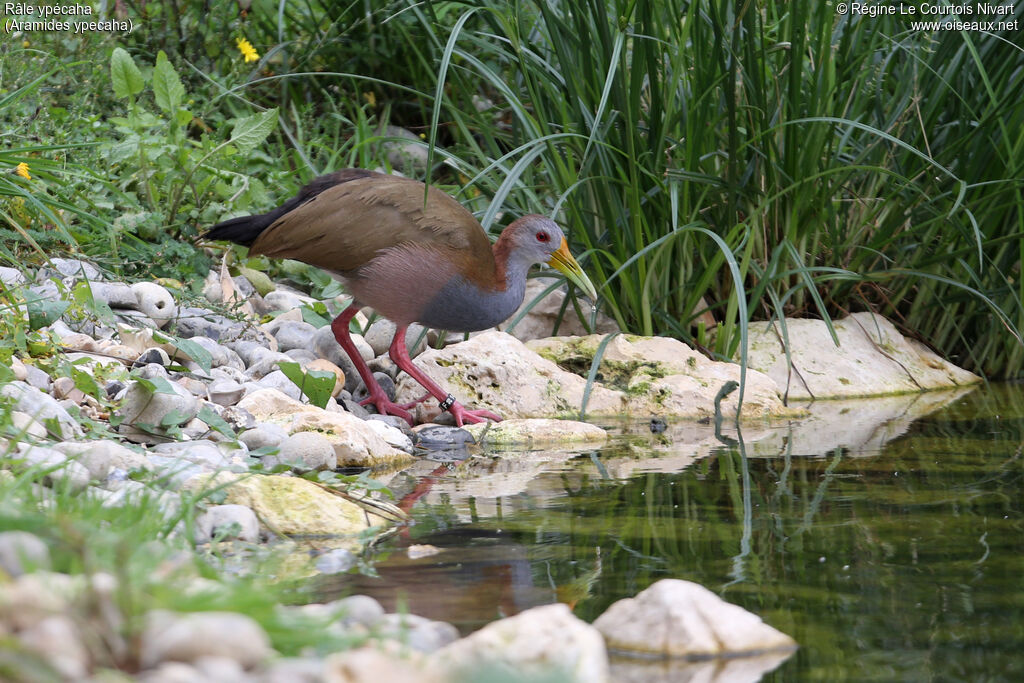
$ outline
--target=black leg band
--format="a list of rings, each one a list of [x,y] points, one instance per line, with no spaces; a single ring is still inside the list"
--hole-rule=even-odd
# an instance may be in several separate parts
[[[449,393],[444,400],[440,402],[439,406],[442,411],[448,411],[451,407],[456,401],[455,397]]]

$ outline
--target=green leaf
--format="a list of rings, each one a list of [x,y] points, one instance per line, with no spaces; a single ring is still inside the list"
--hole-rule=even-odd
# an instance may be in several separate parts
[[[274,108],[247,117],[236,122],[233,128],[232,135],[229,141],[236,147],[239,153],[247,153],[263,142],[276,127],[278,116],[278,110]]]
[[[144,85],[144,80],[142,75],[131,56],[123,48],[117,47],[112,53],[110,66],[112,83],[115,95],[122,98],[131,97],[141,92]]]
[[[314,370],[306,372],[302,370],[298,363],[292,362],[282,362],[278,364],[283,373],[296,385],[309,400],[311,404],[324,409],[337,381],[336,375],[328,371],[318,371]]]
[[[100,387],[93,376],[88,372],[72,366],[71,370],[71,374],[75,387],[84,393],[98,400],[105,398],[105,393]]]
[[[156,63],[153,73],[153,91],[157,105],[168,114],[176,114],[179,107],[185,97],[185,90],[176,71],[169,61],[165,53],[161,50],[157,56]]]
[[[316,302],[313,306],[303,305],[300,309],[302,315],[303,321],[313,325],[318,328],[331,324],[332,318],[321,314],[321,308],[323,313],[327,313],[326,308],[321,302]]]
[[[170,343],[198,365],[204,372],[209,373],[211,369],[212,360],[212,356],[208,350],[191,340],[174,337],[169,338]]]
[[[70,306],[70,302],[64,301],[40,300],[26,301],[26,307],[28,312],[30,329],[37,330],[51,324],[61,317]]]
[[[276,288],[276,284],[264,272],[244,266],[239,266],[238,270],[239,274],[245,277],[254,287],[261,296],[265,296]]]
[[[190,111],[186,109],[181,108],[177,110],[175,116],[176,122],[179,127],[182,127],[190,123],[193,117]]]
[[[151,379],[147,379],[139,377],[134,377],[135,381],[153,393],[177,394],[172,384],[165,377],[156,376]]]
[[[204,422],[216,431],[231,439],[236,438],[236,434],[229,424],[214,410],[210,407],[209,403],[205,403],[198,414],[198,419]]]
[[[182,411],[174,409],[165,414],[161,420],[160,425],[162,427],[172,427],[180,425],[188,421],[189,419],[189,415]]]

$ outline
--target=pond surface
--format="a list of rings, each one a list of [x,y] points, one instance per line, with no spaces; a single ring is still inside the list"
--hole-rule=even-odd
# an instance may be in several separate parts
[[[936,395],[814,405],[812,418],[774,426],[745,426],[717,439],[711,426],[672,423],[664,434],[651,434],[648,424],[613,425],[616,437],[599,451],[503,453],[488,451],[458,465],[425,461],[387,482],[411,511],[417,523],[380,549],[374,561],[378,576],[334,576],[319,587],[326,593],[368,592],[387,605],[455,623],[464,633],[541,603],[566,602],[582,620],[592,621],[614,601],[632,595],[666,576],[698,582],[795,638],[802,647],[763,680],[1024,680],[1024,389],[1004,385],[958,395]]]

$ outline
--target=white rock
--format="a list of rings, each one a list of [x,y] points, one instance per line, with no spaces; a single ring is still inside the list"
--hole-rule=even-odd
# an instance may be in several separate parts
[[[317,470],[332,470],[337,468],[338,464],[333,445],[324,435],[314,431],[304,431],[295,433],[285,438],[280,444],[277,458],[283,463],[292,466],[298,466],[302,471]]]
[[[277,448],[284,440],[288,436],[288,432],[280,425],[268,422],[264,422],[251,429],[242,432],[239,436],[239,440],[247,446],[251,452],[261,448]]]
[[[281,311],[289,311],[300,307],[306,304],[316,303],[316,299],[283,289],[277,289],[268,293],[264,297],[265,303],[274,310]]]
[[[131,441],[152,443],[158,440],[149,431],[159,433],[169,425],[183,425],[197,416],[199,409],[199,402],[187,389],[174,382],[169,383],[174,393],[153,392],[138,382],[132,382],[117,413],[124,420],[119,426],[118,431]],[[148,425],[144,430],[134,425]]]
[[[326,683],[451,683],[457,680],[473,681],[470,677],[463,679],[454,679],[445,677],[429,664],[422,655],[405,653],[386,652],[370,647],[363,647],[332,654],[325,658],[323,666],[322,680]]]
[[[40,655],[67,680],[82,680],[87,676],[90,659],[89,653],[82,641],[82,636],[78,627],[69,616],[55,615],[46,618],[35,624],[18,635],[20,641],[27,649]]]
[[[335,413],[302,403],[272,389],[263,389],[247,395],[239,402],[238,407],[246,409],[261,421],[277,423],[290,433],[306,431],[318,431],[325,435],[332,444],[338,459],[338,466],[374,466],[387,464],[411,462],[411,456],[387,444],[362,420],[347,413]]]
[[[41,423],[26,413],[19,411],[10,412],[11,426],[20,433],[19,438],[29,437],[31,439],[42,440],[46,439],[49,433],[46,427]]]
[[[367,627],[372,627],[379,623],[384,618],[385,610],[378,601],[370,596],[356,594],[334,601],[326,606],[336,611],[334,612],[339,615],[339,620],[343,625],[350,626],[354,624],[360,624]]]
[[[50,556],[48,547],[40,538],[28,532],[22,531],[6,531],[0,533],[0,568],[11,577],[17,577],[32,569],[49,569],[50,563]]]
[[[148,282],[139,282],[131,285],[136,296],[138,309],[154,321],[159,327],[164,328],[173,319],[177,316],[177,307],[172,296],[168,290],[159,284]]]
[[[251,508],[241,505],[230,504],[212,506],[196,518],[195,540],[197,544],[210,542],[216,537],[228,540],[236,539],[251,543],[259,543],[259,522],[254,512]]]
[[[9,287],[24,284],[28,281],[25,276],[20,270],[13,268],[0,266],[0,281]]]
[[[225,486],[226,503],[244,505],[251,508],[266,527],[275,533],[304,536],[317,536],[356,537],[372,526],[386,525],[390,522],[357,504],[327,491],[310,481],[295,476],[264,475],[253,476],[222,473],[215,475],[204,475],[192,478],[184,485],[187,490],[202,491]]]
[[[67,455],[85,466],[94,480],[101,481],[106,480],[110,472],[115,469],[127,471],[149,471],[153,468],[146,455],[135,451],[115,441],[109,440],[97,441],[66,441],[54,445],[55,449]]]
[[[491,331],[440,350],[431,349],[423,353],[414,361],[417,366],[468,407],[490,409],[505,418],[575,415],[579,412],[586,382],[582,377],[566,371],[526,348],[523,343],[508,334]],[[624,411],[625,403],[622,393],[596,385],[590,395],[587,414],[619,414]],[[404,372],[399,379],[397,397],[399,403],[414,401],[423,395],[423,388]],[[437,401],[432,398],[428,400],[433,406]]]
[[[257,622],[243,614],[222,612],[201,612],[186,614],[177,614],[163,610],[153,610],[146,615],[146,625],[141,638],[140,652],[141,664],[148,668],[166,661],[176,661],[194,663],[204,657],[226,657],[234,660],[246,668],[252,668],[268,658],[272,652],[267,634]]]
[[[87,280],[97,280],[101,279],[101,274],[98,268],[94,265],[88,262],[76,259],[58,258],[51,258],[50,263],[58,272],[63,277],[80,278],[84,276]]]
[[[384,136],[395,138],[401,138],[401,140],[386,140],[381,145],[392,168],[407,175],[420,174],[424,172],[427,167],[428,159],[428,149],[425,140],[411,131],[401,127],[390,125],[386,125],[383,132]]]
[[[762,653],[780,650],[791,650],[797,646],[793,639],[763,622],[761,618],[738,606],[726,602],[700,584],[676,579],[662,579],[632,598],[619,600],[594,621],[594,625],[604,636],[609,648],[645,655],[676,657],[700,657]]]
[[[388,444],[398,449],[412,454],[414,448],[412,441],[408,436],[399,429],[380,420],[365,420],[368,427],[375,432]]]
[[[226,406],[231,406],[237,404],[245,394],[245,388],[237,381],[230,379],[217,379],[208,385],[207,390],[207,396],[210,401],[219,405]]]
[[[608,440],[608,434],[604,429],[592,424],[570,420],[536,419],[509,419],[489,426],[485,423],[479,423],[463,427],[479,441],[483,435],[483,445],[511,445],[522,446],[529,450],[539,447],[561,444],[583,444],[590,443],[599,444]]]
[[[387,354],[397,329],[396,325],[387,319],[380,316],[365,333],[364,338],[371,348],[375,357]],[[405,341],[410,357],[414,358],[426,348],[427,337],[425,328],[417,324],[411,324],[406,332]]]
[[[272,333],[278,343],[279,351],[284,352],[295,349],[307,349],[311,347],[312,338],[316,331],[315,327],[309,323],[302,321],[290,321],[286,320],[271,327]]]
[[[280,370],[274,370],[256,381],[256,385],[263,389],[268,389],[275,390],[295,400],[302,400],[303,396],[301,389]]]
[[[81,464],[70,459],[63,453],[53,448],[20,443],[18,457],[24,461],[24,466],[41,468],[49,471],[43,480],[52,486],[66,486],[72,491],[82,491],[90,484],[90,472]]]
[[[195,441],[175,442],[158,444],[151,449],[154,454],[167,455],[212,469],[224,468],[230,465],[230,460],[216,443],[206,440],[199,440]]]
[[[64,613],[70,610],[71,601],[77,599],[85,585],[85,577],[81,575],[72,577],[66,574],[38,570],[18,577],[14,582],[0,582],[0,623],[6,623],[16,630],[28,629],[48,616]]]
[[[134,309],[138,304],[138,299],[135,292],[131,286],[122,282],[105,282],[89,281],[89,287],[94,300],[102,302],[112,308],[121,309]]]
[[[17,381],[25,382],[28,378],[28,371],[26,365],[17,357],[15,356],[11,358],[10,367],[13,372],[14,376]]]
[[[53,435],[68,438],[72,435],[81,435],[82,431],[77,422],[57,400],[42,391],[23,382],[13,381],[0,388],[0,395],[14,400],[14,408],[31,416],[37,421],[45,424],[45,420],[56,419],[60,426],[63,435]]]
[[[527,610],[515,616],[493,622],[476,632],[441,649],[432,659],[450,672],[452,676],[490,666],[511,676],[523,676],[562,675],[555,680],[583,683],[601,683],[609,680],[608,661],[604,641],[596,629],[574,616],[566,605],[557,603]]]
[[[452,625],[446,622],[432,620],[424,617],[412,614],[386,614],[375,626],[375,633],[379,636],[395,640],[414,650],[427,653],[436,651],[443,647],[456,641],[459,637],[458,630]]]
[[[944,360],[918,342],[904,338],[886,318],[863,311],[832,322],[841,346],[836,347],[823,321],[804,319],[786,319],[786,326],[793,372],[788,369],[779,323],[756,322],[750,324],[748,360],[749,366],[767,373],[790,398],[834,398],[894,394],[968,385],[980,382],[981,378]]]
[[[620,412],[641,416],[713,417],[715,413],[715,400],[720,390],[729,382],[741,383],[741,367],[735,363],[711,361],[678,340],[662,337],[641,337],[630,335],[617,335],[605,346],[599,370],[600,384],[621,392],[625,403]],[[606,339],[601,335],[592,335],[585,337],[559,337],[530,341],[526,346],[542,356],[583,375],[587,375],[599,345]],[[742,417],[795,416],[802,412],[783,405],[776,383],[763,373],[747,368]],[[726,417],[736,416],[740,391],[736,389],[721,402],[722,414]],[[608,414],[599,406],[588,406],[587,415]]]
[[[267,665],[259,676],[255,679],[255,683],[323,683],[328,680],[325,676],[325,664],[323,659],[312,657],[300,658],[279,658]],[[383,683],[386,679],[378,678],[376,683]],[[332,679],[330,683],[342,683],[336,679]],[[347,679],[344,683],[351,683]]]

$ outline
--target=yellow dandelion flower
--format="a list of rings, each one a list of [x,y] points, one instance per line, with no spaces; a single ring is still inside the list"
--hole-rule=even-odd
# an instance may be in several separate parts
[[[14,172],[18,175],[30,181],[31,177],[29,171],[29,166],[26,162],[22,162],[17,165]]]
[[[376,107],[376,98],[374,92],[366,92],[362,94],[364,98],[371,107]]]
[[[260,58],[259,54],[252,45],[246,38],[238,38],[236,41],[237,48],[241,53],[246,63],[256,61]]]

